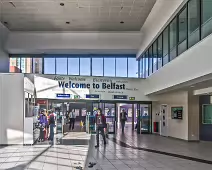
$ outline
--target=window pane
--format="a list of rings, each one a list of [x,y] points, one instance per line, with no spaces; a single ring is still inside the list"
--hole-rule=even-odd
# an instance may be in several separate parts
[[[187,50],[187,8],[185,8],[180,14],[178,18],[178,23],[179,29],[178,27],[179,32],[178,43],[178,55],[179,55],[185,51]]]
[[[127,77],[127,58],[116,58],[116,77]]]
[[[142,58],[142,56],[139,62],[140,66],[140,71],[139,69],[140,74],[140,78],[143,78],[142,72],[143,68],[143,65],[142,60],[143,62]]]
[[[80,58],[80,75],[89,75],[90,77],[91,73],[90,69],[91,67],[90,58]]]
[[[145,62],[145,77],[148,77],[149,75],[149,66],[148,62],[149,64],[148,57],[148,53],[147,51],[144,57],[146,58],[144,58]]]
[[[164,66],[167,62],[168,63],[169,58],[168,53],[168,27],[164,30],[163,35],[163,64]]]
[[[153,60],[152,53],[152,45],[149,49],[149,54],[148,52],[149,57],[148,55],[149,61],[149,75],[153,74],[152,73],[153,68],[152,67],[152,58]]]
[[[153,45],[153,56],[152,54],[153,58],[153,73],[156,72],[157,68],[157,41],[155,41]]]
[[[55,74],[55,58],[44,58],[44,74]]]
[[[21,67],[22,73],[32,73],[32,58],[21,58]]]
[[[162,50],[163,44],[162,39],[162,35],[160,35],[158,39],[158,69],[162,67],[162,61],[163,55]]]
[[[128,58],[128,77],[138,77],[138,61],[136,61],[136,58]]]
[[[43,63],[43,59],[41,58],[33,58],[33,73],[38,74],[42,74]]]
[[[176,18],[171,22],[170,27],[170,60],[174,59],[175,58],[177,54],[176,55],[176,50],[177,36],[177,25]]]
[[[143,64],[142,69],[142,78],[146,78],[146,66],[145,53],[142,58],[142,66]]]
[[[63,74],[67,75],[67,58],[56,58],[56,74]]]
[[[115,76],[115,58],[104,58],[104,76],[116,77]]]
[[[212,0],[202,0],[202,38],[206,37],[207,36],[212,33]]]
[[[190,0],[188,3],[188,48],[189,48],[195,44],[199,41],[199,17],[200,5],[199,0]]]
[[[103,58],[92,58],[92,76],[103,76]]]
[[[10,72],[19,73],[21,72],[20,65],[20,58],[10,58]]]
[[[79,75],[79,58],[68,58],[68,75]]]

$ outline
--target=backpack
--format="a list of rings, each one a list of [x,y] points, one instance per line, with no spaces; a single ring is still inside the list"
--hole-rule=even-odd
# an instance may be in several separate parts
[[[54,114],[51,114],[49,117],[49,124],[55,124],[55,121]]]

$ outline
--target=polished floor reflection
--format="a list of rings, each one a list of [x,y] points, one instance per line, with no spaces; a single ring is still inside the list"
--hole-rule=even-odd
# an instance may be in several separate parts
[[[130,131],[127,127],[124,134],[119,132],[116,136],[110,135],[107,140],[107,144],[104,148],[103,141],[100,142],[100,149],[94,149],[95,141],[95,135],[90,135],[83,132],[71,132],[60,139],[56,139],[57,143],[53,146],[49,145],[21,146],[9,146],[0,148],[0,170],[69,170],[81,169],[92,170],[203,170],[212,170],[212,143],[210,142],[191,143],[187,142],[163,137],[152,135],[138,135],[134,132]]]

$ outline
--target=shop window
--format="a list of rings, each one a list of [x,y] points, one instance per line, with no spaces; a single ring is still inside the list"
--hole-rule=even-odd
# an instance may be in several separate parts
[[[56,58],[56,74],[60,74],[67,75],[67,58]]]
[[[103,76],[103,58],[92,58],[92,76]]]
[[[104,76],[115,77],[115,58],[111,58],[105,57],[104,60]]]
[[[80,58],[68,58],[68,75],[79,75],[80,68],[79,59]]]
[[[116,77],[127,77],[127,58],[116,58]]]
[[[212,33],[212,9],[211,11],[212,7],[212,0],[201,0],[202,2],[202,27],[201,25],[202,33],[202,38],[206,37],[207,36]]]
[[[195,44],[200,40],[199,31],[200,31],[199,26],[200,9],[200,5],[199,0],[190,0],[188,3],[188,48],[189,48]]]
[[[91,74],[91,64],[90,60],[92,59],[89,58],[80,58],[80,75],[85,75],[90,76]]]
[[[138,61],[136,61],[136,58],[128,58],[128,77],[136,77],[134,78],[138,77]]]

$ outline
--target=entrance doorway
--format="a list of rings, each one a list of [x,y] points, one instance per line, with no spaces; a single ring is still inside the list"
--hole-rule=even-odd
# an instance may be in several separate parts
[[[130,132],[136,130],[138,134],[145,133],[151,133],[151,104],[142,104],[134,103],[136,104],[121,103],[117,103],[116,108],[117,106],[117,128],[119,129],[121,128],[120,119],[120,114],[123,110],[124,111],[127,113],[127,120],[125,126],[127,132],[132,133]]]

